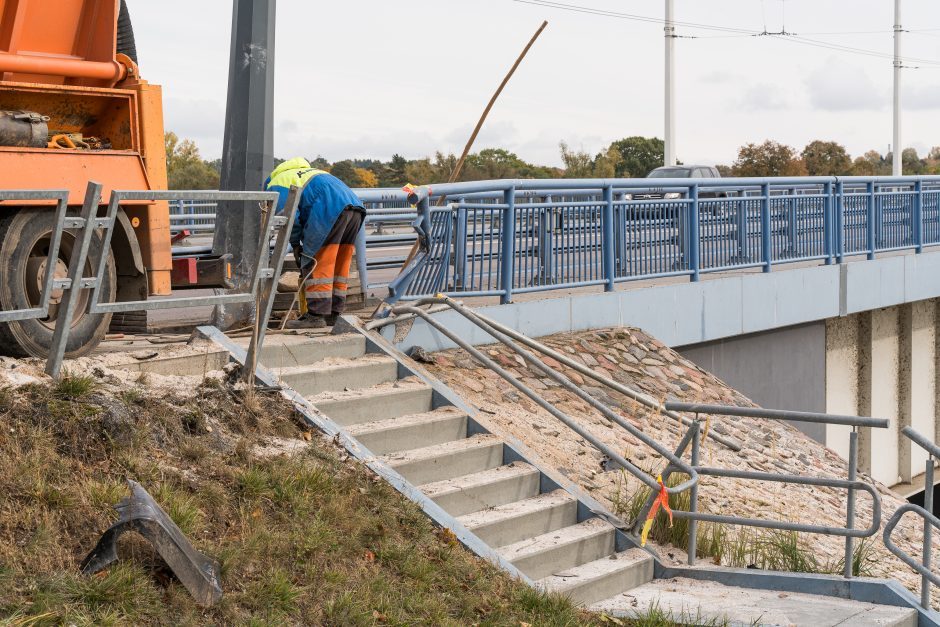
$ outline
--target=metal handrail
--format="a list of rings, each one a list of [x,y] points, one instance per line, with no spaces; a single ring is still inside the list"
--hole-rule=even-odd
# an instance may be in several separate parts
[[[392,314],[412,314],[421,318],[489,369],[496,373],[576,433],[652,489],[660,490],[656,480],[599,439],[592,433],[509,373],[480,351],[449,330],[417,305],[404,305],[393,308]],[[692,487],[699,480],[696,471],[664,447],[582,390],[562,374],[556,372],[546,366],[535,356],[518,348],[509,340],[497,332],[480,325],[484,329],[500,342],[516,350],[525,361],[541,370],[559,384],[575,394],[642,442],[650,447],[688,475],[689,479],[677,486],[668,489],[670,493],[680,493]],[[455,310],[454,303],[438,299],[425,299],[418,304],[444,304]]]
[[[882,538],[886,548],[903,562],[921,575],[921,605],[926,609],[931,609],[930,600],[930,584],[940,587],[940,577],[931,571],[932,559],[932,528],[940,529],[940,519],[933,514],[934,488],[934,472],[935,460],[940,460],[940,448],[910,426],[906,426],[900,431],[903,435],[922,448],[929,454],[925,463],[924,500],[924,507],[908,503],[897,509],[885,527]],[[891,538],[894,530],[906,512],[912,512],[920,516],[923,520],[922,559],[920,563],[897,546]]]
[[[745,407],[666,401],[665,407],[671,410],[699,414],[760,418],[776,420],[822,424],[844,425],[858,427],[889,428],[889,419],[855,416],[850,416],[812,412]]]

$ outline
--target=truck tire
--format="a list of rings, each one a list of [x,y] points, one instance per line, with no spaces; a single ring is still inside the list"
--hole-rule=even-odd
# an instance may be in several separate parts
[[[0,309],[6,311],[16,309],[28,309],[39,305],[42,281],[54,222],[54,212],[46,208],[23,208],[5,212],[0,218]],[[16,357],[47,357],[50,349],[56,322],[57,304],[62,292],[54,291],[48,317],[44,319],[32,319],[0,324],[0,353]],[[77,303],[65,354],[67,358],[81,357],[92,351],[105,336],[112,314],[87,314],[92,290],[82,290]],[[64,231],[56,268],[56,277],[66,277],[75,238],[74,231]],[[109,254],[103,279],[100,303],[113,302],[116,294],[116,274],[113,257]],[[92,237],[83,275],[87,277],[94,275],[101,258],[103,242],[99,232]]]

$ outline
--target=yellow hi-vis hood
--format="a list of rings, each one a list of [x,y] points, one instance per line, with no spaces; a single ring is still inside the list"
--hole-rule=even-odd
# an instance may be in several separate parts
[[[307,160],[301,157],[297,157],[286,161],[277,166],[272,172],[270,178],[273,180],[282,174],[290,170],[307,170],[311,169],[311,166]]]

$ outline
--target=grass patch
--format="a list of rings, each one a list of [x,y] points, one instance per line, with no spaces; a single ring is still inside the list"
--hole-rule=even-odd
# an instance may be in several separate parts
[[[728,627],[731,623],[727,618],[709,618],[703,617],[699,609],[694,614],[687,610],[679,613],[661,608],[658,602],[654,602],[652,606],[636,617],[628,620],[617,622],[634,627],[671,627],[683,625],[694,625],[698,627]],[[755,626],[760,621],[755,621]]]
[[[746,527],[729,528],[728,526],[700,521],[696,527],[696,558],[707,559],[720,566],[792,572],[841,575],[844,571],[844,557],[837,561],[819,560],[813,550],[807,546],[805,537],[793,531],[754,529]],[[612,500],[615,513],[631,525],[636,521],[651,493],[650,489],[644,485],[633,491],[626,490],[626,475],[622,474],[621,480]],[[670,528],[666,514],[659,512],[648,537],[659,544],[677,547],[687,551],[690,530],[689,519],[676,518]],[[865,538],[853,543],[852,576],[873,576],[877,562],[871,539]],[[669,495],[670,507],[676,511],[688,511],[690,507],[690,491]],[[687,475],[674,473],[665,480],[667,487],[674,487],[687,480]]]
[[[271,436],[301,438],[306,427],[298,423],[292,408],[280,398],[258,394],[248,406],[226,385],[205,385],[194,397],[148,396],[145,390],[122,390],[72,377],[68,384],[32,385],[0,393],[0,596],[0,625],[184,624],[255,625],[306,624],[365,625],[529,625],[565,626],[600,624],[600,618],[580,611],[563,598],[535,591],[474,556],[438,530],[418,508],[358,464],[343,460],[335,447],[316,437],[307,449],[293,456],[265,457],[254,452]],[[112,505],[128,494],[127,479],[140,481],[201,551],[220,561],[224,599],[211,610],[200,609],[142,538],[126,533],[118,547],[121,560],[98,576],[84,577],[77,572],[79,563],[117,516]]]

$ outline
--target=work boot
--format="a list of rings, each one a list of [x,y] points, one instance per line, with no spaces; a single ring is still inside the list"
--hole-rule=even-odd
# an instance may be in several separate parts
[[[326,318],[326,325],[330,327],[334,327],[338,317],[343,314],[331,313]]]
[[[327,326],[327,321],[325,316],[312,314],[306,314],[295,320],[288,321],[285,326],[286,329],[312,329],[325,328]]]

